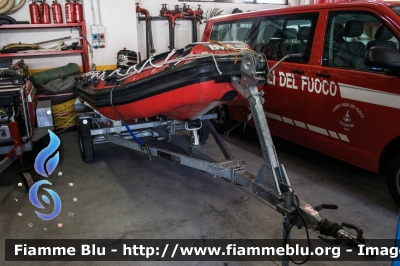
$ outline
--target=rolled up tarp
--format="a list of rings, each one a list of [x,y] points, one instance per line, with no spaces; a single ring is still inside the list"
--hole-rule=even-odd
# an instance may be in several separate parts
[[[82,74],[75,74],[77,75],[72,75],[64,78],[60,78],[52,80],[42,85],[37,86],[37,89],[40,94],[53,95],[68,93],[73,92],[73,90],[75,83],[75,78],[79,78]]]
[[[79,66],[75,63],[69,63],[68,65],[61,67],[56,68],[42,72],[38,72],[33,74],[32,77],[33,84],[37,86],[43,84],[44,84],[52,80],[60,78],[64,78],[72,75],[79,74],[80,72]]]

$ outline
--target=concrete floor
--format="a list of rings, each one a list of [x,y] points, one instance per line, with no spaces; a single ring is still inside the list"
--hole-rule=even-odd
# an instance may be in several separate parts
[[[222,239],[232,238],[249,239],[257,238],[269,239],[282,238],[282,217],[272,206],[244,189],[211,175],[160,159],[149,161],[148,156],[111,144],[95,145],[95,161],[86,164],[80,158],[77,132],[61,133],[61,161],[49,180],[53,184],[51,188],[59,194],[63,203],[60,215],[53,220],[45,222],[37,217],[26,193],[18,184],[21,180],[15,173],[19,164],[14,164],[1,174],[0,185],[0,265],[272,265],[280,265],[280,262],[135,262],[4,262],[4,239],[147,239],[167,238]],[[280,162],[284,164],[292,185],[301,199],[315,206],[324,203],[334,203],[340,205],[338,210],[322,210],[321,216],[339,222],[348,222],[361,226],[367,239],[394,239],[399,211],[388,194],[385,178],[280,139],[274,139]],[[257,173],[262,161],[255,129],[246,129],[245,135],[236,130],[230,137],[227,144],[237,159],[243,159],[247,164],[247,170],[253,174]],[[311,262],[306,265],[390,265],[390,262]],[[211,136],[203,148],[216,159],[222,159],[222,155],[218,152]],[[293,235],[305,239],[305,231],[295,229]],[[35,180],[41,179],[32,169]],[[311,231],[311,238],[317,238],[316,234]],[[62,228],[57,227],[58,223],[64,223]],[[74,213],[74,217],[68,217],[70,212]],[[28,223],[33,223],[33,227],[28,227]],[[75,196],[78,202],[72,202]],[[56,175],[61,170],[62,176]],[[18,212],[23,214],[20,218]]]

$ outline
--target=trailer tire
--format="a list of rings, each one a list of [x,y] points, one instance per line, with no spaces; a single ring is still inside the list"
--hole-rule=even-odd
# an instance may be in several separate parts
[[[199,133],[199,142],[201,143],[205,143],[209,136],[209,127],[208,122],[207,120],[203,120],[202,123],[202,127],[200,129],[198,135]]]
[[[400,207],[400,153],[398,153],[392,160],[389,166],[387,173],[387,183],[389,191],[392,197],[396,204]]]
[[[30,189],[34,182],[30,173],[26,171],[22,172],[21,171],[20,175],[25,188],[28,193]]]
[[[92,137],[91,138],[90,130],[91,126],[90,125],[90,121],[86,119],[79,119],[79,117],[77,117],[78,121],[79,144],[81,156],[84,162],[88,162],[92,161],[94,157],[94,153]],[[85,121],[86,123],[82,122]]]
[[[93,160],[94,154],[92,138],[89,136],[83,136],[81,135],[79,139],[80,141],[80,148],[81,156],[84,162],[89,162]]]
[[[215,113],[219,116],[215,119],[212,119],[211,121],[216,130],[220,133],[223,133],[230,129],[229,128],[231,124],[232,120],[231,120],[228,108],[228,106],[224,105],[219,105],[211,110],[210,113]]]

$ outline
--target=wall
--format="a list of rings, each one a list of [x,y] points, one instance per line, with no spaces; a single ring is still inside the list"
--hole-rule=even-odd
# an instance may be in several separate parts
[[[136,23],[135,1],[129,0],[120,0],[116,1],[104,0],[92,0],[95,14],[95,22],[92,16],[91,5],[91,1],[87,0],[84,0],[85,19],[88,27],[88,38],[91,42],[91,24],[99,24],[99,19],[97,7],[97,3],[100,2],[100,11],[102,23],[105,27],[105,37],[106,41],[105,48],[92,49],[94,53],[93,62],[97,65],[99,70],[112,67],[116,67],[117,52],[125,47],[128,50],[138,51]]]
[[[116,58],[118,51],[126,47],[126,49],[140,52],[143,60],[146,56],[145,37],[145,23],[141,22],[137,25],[137,18],[135,2],[139,3],[141,7],[147,9],[153,17],[158,15],[162,4],[169,2],[167,5],[168,9],[173,9],[176,4],[182,6],[183,2],[159,0],[120,0],[116,1],[104,0],[83,0],[84,12],[84,16],[88,30],[87,35],[89,42],[92,42],[90,29],[92,24],[99,24],[97,3],[100,3],[100,8],[102,23],[105,27],[105,35],[106,39],[105,48],[93,49],[93,58],[89,61],[96,64],[98,70],[115,68],[116,62]],[[0,46],[14,42],[32,43],[69,36],[73,38],[64,42],[68,45],[77,41],[79,36],[77,29],[72,30],[68,29],[31,29],[29,30],[0,30],[1,37],[0,42]],[[70,55],[66,56],[39,57],[31,58],[23,58],[31,69],[45,69],[63,66],[71,62],[82,65],[80,55]],[[266,9],[274,7],[273,5],[265,4],[241,4],[194,2],[189,2],[190,6],[193,8],[200,4],[205,13],[209,8],[219,8],[224,11],[223,14],[230,14],[234,8],[238,8],[244,11]],[[160,53],[168,51],[168,20],[163,21],[153,21],[152,26],[156,53]],[[175,47],[182,47],[191,42],[191,22],[187,21],[179,20],[175,30]],[[28,1],[20,10],[10,15],[18,21],[30,21]],[[197,30],[198,40],[200,40],[205,24],[205,23],[199,25]],[[65,0],[59,0],[63,11],[63,18],[65,23]],[[95,16],[95,22],[92,15],[91,1],[93,4]],[[44,46],[49,47],[57,45],[57,42]],[[51,6],[51,1],[47,1]]]
[[[275,7],[274,5],[266,4],[254,4],[222,3],[192,2],[187,2],[192,9],[196,8],[200,4],[204,12],[204,16],[208,9],[217,8],[225,11],[221,14],[231,14],[234,8],[238,8],[243,11],[267,9]],[[168,46],[169,44],[168,20],[162,21],[153,21],[152,24],[153,37],[156,54],[169,51]],[[192,42],[192,25],[190,20],[177,20],[177,24],[175,28],[175,47],[178,48],[183,47],[187,44]],[[151,16],[158,16],[161,8],[161,4],[165,4],[167,1],[163,0],[139,0],[135,2],[140,3],[140,7],[148,10]],[[142,55],[143,60],[146,56],[146,42],[144,37],[142,38],[138,38],[138,43],[139,51]],[[145,22],[141,21],[137,26],[138,36],[145,36]],[[197,31],[198,41],[200,41],[205,25],[204,21],[203,24],[198,24]],[[181,8],[184,2],[172,1],[168,1],[167,7],[169,9],[174,9],[174,5],[178,4]]]

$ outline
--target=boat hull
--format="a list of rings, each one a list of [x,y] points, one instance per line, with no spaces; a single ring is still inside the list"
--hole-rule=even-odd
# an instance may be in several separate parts
[[[179,65],[167,65],[145,71],[121,82],[116,78],[109,78],[94,85],[83,81],[77,84],[77,94],[103,115],[113,120],[123,119],[125,121],[162,115],[172,119],[183,121],[196,119],[214,107],[224,102],[242,100],[243,99],[230,84],[232,75],[240,76],[241,56],[234,52],[221,49],[216,56],[201,57],[194,60],[184,61]],[[175,58],[183,57],[196,49],[199,54],[203,51],[212,52],[213,50],[208,48],[206,44],[195,44],[188,48],[182,49]],[[247,47],[239,43],[240,47]]]
[[[187,120],[196,119],[198,115],[204,111],[208,111],[207,107],[211,105],[215,106],[224,101],[231,101],[237,98],[237,92],[227,83],[216,83],[212,80],[181,87],[178,89],[153,96],[135,102],[114,106],[124,120],[134,119],[163,115],[176,120]],[[97,110],[105,116],[114,120],[118,120],[118,117],[111,106],[107,106],[103,107],[99,107]]]

